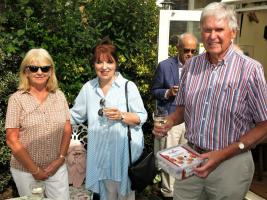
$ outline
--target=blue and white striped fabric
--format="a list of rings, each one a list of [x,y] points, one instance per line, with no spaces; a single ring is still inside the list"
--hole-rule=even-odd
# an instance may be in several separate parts
[[[177,105],[185,106],[185,121],[187,129],[185,137],[191,142],[205,149],[216,150],[222,149],[239,139],[241,135],[246,134],[253,126],[253,122],[259,122],[267,120],[267,88],[262,65],[256,61],[234,50],[232,45],[231,45],[223,60],[216,65],[209,63],[208,54],[204,53],[191,59],[184,67],[181,83],[182,89],[177,95],[176,100]]]
[[[125,84],[127,80],[118,73],[117,77],[105,97],[99,86],[98,78],[88,81],[82,88],[75,101],[75,103],[71,111],[71,121],[78,124],[88,120],[88,134],[87,157],[86,184],[86,188],[101,194],[101,199],[106,199],[104,186],[102,180],[106,180],[106,179],[120,182],[120,189],[119,193],[124,196],[130,192],[130,181],[128,177],[128,167],[129,163],[128,148],[127,125],[119,121],[113,122],[109,122],[107,127],[103,127],[102,120],[103,118],[98,115],[98,111],[100,108],[100,99],[105,98],[106,104],[109,106],[117,107],[121,112],[126,112],[125,88]],[[141,153],[144,145],[143,133],[141,128],[147,117],[147,113],[144,107],[141,97],[137,88],[133,82],[129,82],[128,87],[128,99],[130,112],[136,113],[139,117],[141,121],[140,125],[131,128],[132,138],[132,143],[131,141],[133,161],[137,159]]]

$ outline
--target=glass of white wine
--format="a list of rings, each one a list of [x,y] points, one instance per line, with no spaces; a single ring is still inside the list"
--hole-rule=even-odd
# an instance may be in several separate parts
[[[166,124],[167,120],[168,112],[167,110],[160,108],[162,109],[158,109],[153,112],[152,115],[154,122],[154,126],[161,126],[165,124]],[[157,133],[156,136],[160,137],[160,138],[165,136],[165,134],[161,133]]]
[[[45,186],[43,182],[41,181],[34,181],[34,182],[30,184],[30,187],[32,195],[31,195],[30,199],[33,200],[40,200],[44,199],[44,194]]]

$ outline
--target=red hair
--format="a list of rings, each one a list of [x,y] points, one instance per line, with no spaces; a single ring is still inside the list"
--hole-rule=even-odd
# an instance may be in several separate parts
[[[117,62],[117,59],[118,61],[116,54],[116,47],[114,45],[110,44],[100,44],[95,47],[93,59],[93,63],[101,61],[114,62],[118,63]]]

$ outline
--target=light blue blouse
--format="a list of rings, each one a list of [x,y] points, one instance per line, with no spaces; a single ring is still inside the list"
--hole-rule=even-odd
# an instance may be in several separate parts
[[[88,125],[88,131],[87,158],[86,181],[86,188],[100,194],[101,199],[106,199],[105,189],[102,180],[111,180],[120,182],[119,194],[124,196],[130,193],[130,181],[128,177],[128,169],[129,161],[128,148],[127,125],[120,121],[105,121],[104,118],[98,115],[98,110],[101,108],[100,101],[104,97],[107,106],[117,107],[121,112],[126,112],[125,85],[127,80],[117,73],[117,77],[105,97],[99,85],[99,79],[95,78],[84,85],[76,99],[73,107],[70,111],[72,124],[77,124],[85,122],[87,119]],[[136,113],[139,117],[141,122],[140,124],[131,128],[132,142],[131,140],[132,157],[133,161],[137,159],[141,153],[144,145],[144,139],[141,127],[147,118],[147,113],[145,109],[140,95],[136,85],[131,80],[128,84],[128,103],[130,112]]]

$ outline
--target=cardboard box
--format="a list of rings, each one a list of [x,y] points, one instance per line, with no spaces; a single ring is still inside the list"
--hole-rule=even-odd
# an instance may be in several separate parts
[[[193,175],[193,168],[194,168],[201,165],[202,161],[199,157],[199,154],[192,149],[187,145],[177,145],[179,146],[172,147],[158,152],[157,155],[158,163],[159,167],[174,177],[179,180],[181,180]]]

